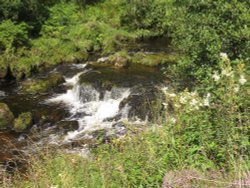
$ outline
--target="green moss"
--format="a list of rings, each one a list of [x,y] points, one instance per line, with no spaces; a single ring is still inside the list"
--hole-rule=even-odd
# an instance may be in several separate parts
[[[14,117],[13,113],[10,110],[8,106],[4,103],[0,103],[0,129],[4,129],[11,125],[13,123]]]
[[[33,94],[39,93],[43,93],[47,92],[54,87],[64,82],[64,79],[62,75],[57,73],[56,73],[49,76],[48,79],[33,79],[27,80],[22,83],[22,91],[26,93]]]
[[[131,59],[127,52],[125,51],[121,51],[116,53],[115,54],[110,56],[108,59],[109,62],[113,65],[118,68],[121,68],[128,67],[131,60]]]
[[[14,124],[14,130],[18,132],[20,132],[25,131],[28,127],[32,125],[32,116],[31,112],[26,112],[21,114],[18,116],[19,117],[15,119]]]

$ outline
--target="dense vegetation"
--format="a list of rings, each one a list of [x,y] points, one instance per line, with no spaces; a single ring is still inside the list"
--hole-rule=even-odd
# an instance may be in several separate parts
[[[162,101],[165,106],[166,112],[163,117],[158,117],[161,121],[143,130],[127,125],[132,133],[123,138],[117,139],[93,149],[91,157],[87,159],[81,157],[52,152],[44,153],[31,159],[31,167],[27,174],[29,178],[14,177],[13,184],[9,184],[7,179],[3,182],[4,186],[30,187],[157,187],[175,185],[179,188],[190,183],[199,187],[210,187],[238,186],[249,183],[250,130],[249,117],[250,94],[249,85],[250,25],[250,2],[242,0],[204,0],[199,2],[192,0],[125,0],[81,1],[42,1],[38,0],[20,1],[8,1],[0,0],[0,78],[11,76],[17,79],[23,79],[37,72],[59,63],[79,61],[87,58],[90,53],[112,54],[121,51],[125,54],[129,44],[133,43],[142,38],[167,37],[171,39],[171,45],[178,56],[175,64],[165,67],[174,77],[184,79],[192,77],[194,81],[191,91],[186,90],[178,92],[164,88],[167,101]]]

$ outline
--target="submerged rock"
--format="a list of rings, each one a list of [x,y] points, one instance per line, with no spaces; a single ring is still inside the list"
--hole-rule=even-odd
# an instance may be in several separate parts
[[[17,132],[22,132],[26,130],[32,125],[33,121],[31,112],[26,112],[21,114],[18,116],[19,117],[15,119],[14,124],[14,130]]]
[[[77,121],[61,121],[56,124],[57,129],[62,130],[65,132],[73,131],[78,130],[79,126]]]
[[[51,89],[61,84],[65,81],[63,76],[61,74],[57,73],[53,73],[46,79],[31,79],[27,80],[22,83],[22,91],[25,93],[31,94],[44,93],[48,92]]]
[[[8,106],[4,103],[0,103],[0,129],[4,129],[11,125],[12,125],[12,124],[14,120],[14,116],[12,112],[10,110]]]

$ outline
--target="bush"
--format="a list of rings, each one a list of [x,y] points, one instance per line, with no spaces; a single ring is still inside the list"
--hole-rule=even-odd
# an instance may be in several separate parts
[[[16,49],[20,47],[28,45],[29,41],[28,34],[28,25],[24,23],[16,24],[10,20],[6,20],[2,22],[1,21],[0,28],[1,31],[0,36],[0,53],[2,53],[7,50],[10,51],[13,49]]]
[[[190,69],[196,69],[205,64],[212,66],[217,66],[218,64],[220,52],[226,52],[231,59],[242,58],[247,60],[250,49],[250,31],[248,27],[250,16],[250,6],[248,2],[244,1],[225,1],[227,0],[217,1],[206,0],[201,2],[191,1],[177,1],[176,4],[177,8],[176,13],[178,16],[175,22],[172,23],[173,44],[183,53],[188,56],[189,61],[186,61],[187,66],[192,68]]]

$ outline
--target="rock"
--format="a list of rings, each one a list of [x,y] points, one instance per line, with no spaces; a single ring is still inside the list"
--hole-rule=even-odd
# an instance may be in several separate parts
[[[31,94],[44,93],[48,92],[51,89],[61,84],[65,81],[62,75],[58,73],[53,73],[46,79],[30,79],[23,82],[22,83],[22,91],[25,93]]]
[[[8,72],[8,67],[6,65],[2,65],[1,63],[0,68],[0,79],[3,78],[5,78],[7,76]]]
[[[18,116],[19,117],[15,119],[14,124],[14,130],[17,132],[22,132],[26,130],[32,125],[33,121],[31,112],[26,112],[21,114]]]
[[[54,107],[56,106],[50,107],[52,106],[48,106],[45,108],[43,108],[39,110],[35,111],[33,117],[34,117],[34,121],[37,125],[41,127],[47,124],[55,124],[55,123],[60,121],[65,118],[69,115],[66,109],[62,108]]]
[[[12,112],[10,110],[8,106],[4,103],[0,103],[0,129],[4,129],[11,125],[12,125],[12,124],[14,120],[14,116]]]
[[[127,68],[129,65],[131,59],[130,57],[126,51],[121,51],[114,54],[115,55],[110,56],[108,61],[117,68]]]
[[[131,59],[127,52],[125,51],[121,51],[107,57],[103,57],[99,58],[96,62],[89,62],[89,64],[96,66],[113,66],[115,68],[128,68]]]
[[[77,121],[61,121],[56,124],[57,129],[62,130],[65,132],[78,130],[79,126]]]
[[[128,118],[136,120],[138,118],[141,120],[146,120],[151,121],[155,120],[155,118],[159,117],[162,112],[163,112],[163,108],[161,102],[163,95],[158,89],[151,86],[147,87],[143,87],[139,85],[131,89],[131,93],[129,97],[123,100],[120,105],[120,109],[124,107],[125,107],[126,104],[130,106],[131,107],[128,114]]]

